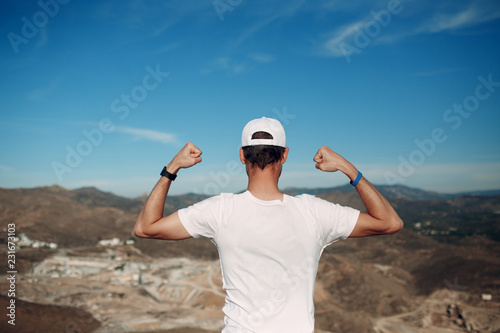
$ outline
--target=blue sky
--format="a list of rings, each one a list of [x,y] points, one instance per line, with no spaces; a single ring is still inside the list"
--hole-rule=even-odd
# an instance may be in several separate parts
[[[209,194],[237,191],[246,188],[246,176],[238,158],[241,130],[250,119],[265,116],[280,119],[286,130],[290,153],[279,186],[324,187],[348,183],[345,176],[316,171],[312,159],[318,148],[326,144],[354,163],[374,184],[399,184],[443,192],[452,192],[500,188],[500,6],[496,0],[462,1],[394,1],[305,1],[191,0],[161,1],[87,1],[69,0],[7,1],[0,3],[1,51],[0,187],[8,188],[41,186],[56,184],[68,188],[91,186],[131,198],[152,190],[161,170],[187,141],[193,141],[203,152],[203,163],[180,172],[170,192],[174,194],[197,192]]]

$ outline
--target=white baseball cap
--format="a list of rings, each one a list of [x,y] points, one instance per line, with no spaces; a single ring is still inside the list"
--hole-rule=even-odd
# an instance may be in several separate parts
[[[284,129],[280,122],[278,120],[271,118],[262,117],[262,118],[255,119],[247,123],[243,130],[242,135],[242,147],[260,145],[270,145],[275,146],[286,147],[286,137]],[[257,132],[265,132],[269,133],[272,137],[272,139],[252,139],[253,134]]]

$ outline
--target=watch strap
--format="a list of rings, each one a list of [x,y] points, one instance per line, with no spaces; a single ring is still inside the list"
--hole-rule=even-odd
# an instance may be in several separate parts
[[[356,186],[358,184],[362,177],[362,173],[358,171],[357,177],[355,178],[356,179],[350,182],[352,184],[350,185]]]
[[[166,166],[162,169],[162,170],[160,174],[160,175],[165,177],[173,181],[175,180],[177,176],[176,174],[172,174],[167,171]]]

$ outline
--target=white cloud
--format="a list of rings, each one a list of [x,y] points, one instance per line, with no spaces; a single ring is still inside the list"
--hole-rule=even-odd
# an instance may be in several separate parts
[[[168,144],[177,143],[177,139],[175,135],[169,133],[161,132],[156,131],[147,129],[134,128],[122,126],[117,126],[115,131],[120,133],[129,134],[133,136],[135,140],[147,140],[159,142],[164,144]]]
[[[331,37],[323,44],[323,48],[326,50],[328,55],[336,57],[341,57],[345,55],[341,47],[342,43],[352,44],[354,39],[354,35],[361,29],[365,26],[368,21],[367,19],[363,20],[360,20],[338,28],[333,32],[331,33]]]
[[[436,33],[447,30],[453,30],[476,25],[480,24],[500,18],[500,9],[498,5],[493,7],[483,6],[486,2],[482,1],[477,1],[469,4],[468,7],[460,11],[453,13],[437,13],[428,21],[423,24],[417,31],[418,32]]]
[[[413,28],[406,29],[406,31],[383,35],[375,41],[378,44],[385,44],[395,42],[401,39],[415,35],[441,33],[447,31],[457,31],[464,28],[470,28],[488,22],[493,21],[500,18],[500,8],[498,5],[492,6],[488,6],[486,1],[471,2],[467,7],[460,10],[452,12],[444,10],[435,12],[429,15],[428,18]]]
[[[473,27],[488,22],[496,20],[500,18],[500,7],[496,1],[488,1],[471,1],[465,6],[457,10],[457,4],[449,5],[436,9],[435,3],[419,4],[425,7],[422,12],[412,16],[413,11],[418,9],[412,7],[412,3],[405,3],[402,8],[402,12],[392,17],[388,26],[380,27],[381,29],[379,34],[370,38],[370,43],[377,44],[389,44],[414,35],[439,33],[447,31],[457,31],[461,29]],[[345,55],[340,46],[343,43],[353,45],[355,36],[359,31],[363,31],[369,24],[374,21],[374,18],[367,9],[365,18],[356,20],[337,28],[330,33],[328,38],[321,45],[320,54],[335,57],[341,57]],[[418,22],[413,21],[416,16],[424,18]],[[406,19],[395,20],[398,18],[402,18],[404,16]],[[380,7],[381,10],[385,8]],[[376,11],[379,9],[372,9]]]
[[[235,75],[244,73],[248,70],[248,66],[241,63],[237,63],[229,57],[219,57],[210,62],[209,68],[202,70],[200,73],[204,75],[209,74],[215,71],[220,70],[226,71],[229,74],[235,74]]]
[[[420,15],[426,18],[412,28],[405,29],[404,32],[399,31],[395,33],[389,33],[379,37],[375,42],[379,44],[391,43],[410,36],[422,34],[430,34],[439,33],[447,31],[457,31],[464,28],[470,28],[488,22],[493,21],[500,18],[500,8],[496,1],[484,1],[473,1],[457,11],[455,3],[450,7],[442,8],[426,15]]]

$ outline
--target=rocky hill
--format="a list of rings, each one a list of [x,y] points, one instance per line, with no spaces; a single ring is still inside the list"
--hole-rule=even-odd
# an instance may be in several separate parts
[[[29,322],[41,314],[48,318],[51,311],[61,316],[72,316],[77,310],[81,312],[78,332],[186,332],[215,331],[220,330],[224,294],[220,287],[220,269],[217,262],[218,255],[215,246],[207,240],[197,239],[176,242],[137,239],[130,233],[145,198],[127,199],[92,188],[70,190],[53,186],[30,189],[0,189],[0,226],[5,234],[7,223],[16,223],[16,233],[40,242],[17,250],[19,315]],[[494,332],[500,329],[498,300],[500,282],[499,195],[462,194],[453,196],[397,186],[381,188],[405,222],[405,229],[394,235],[348,240],[336,243],[325,249],[320,264],[315,295],[317,332]],[[286,189],[291,194],[307,192],[334,202],[362,209],[362,203],[351,186],[327,189]],[[202,195],[189,194],[169,197],[164,212],[169,213],[203,199]],[[7,302],[7,282],[2,275],[0,304]],[[51,324],[45,319],[43,332],[64,331]],[[12,329],[3,320],[0,324],[0,332]],[[15,332],[30,332],[30,327],[20,325]],[[39,245],[41,241],[58,245],[57,249]],[[101,242],[115,237],[117,242]],[[4,253],[6,238],[1,238]]]

